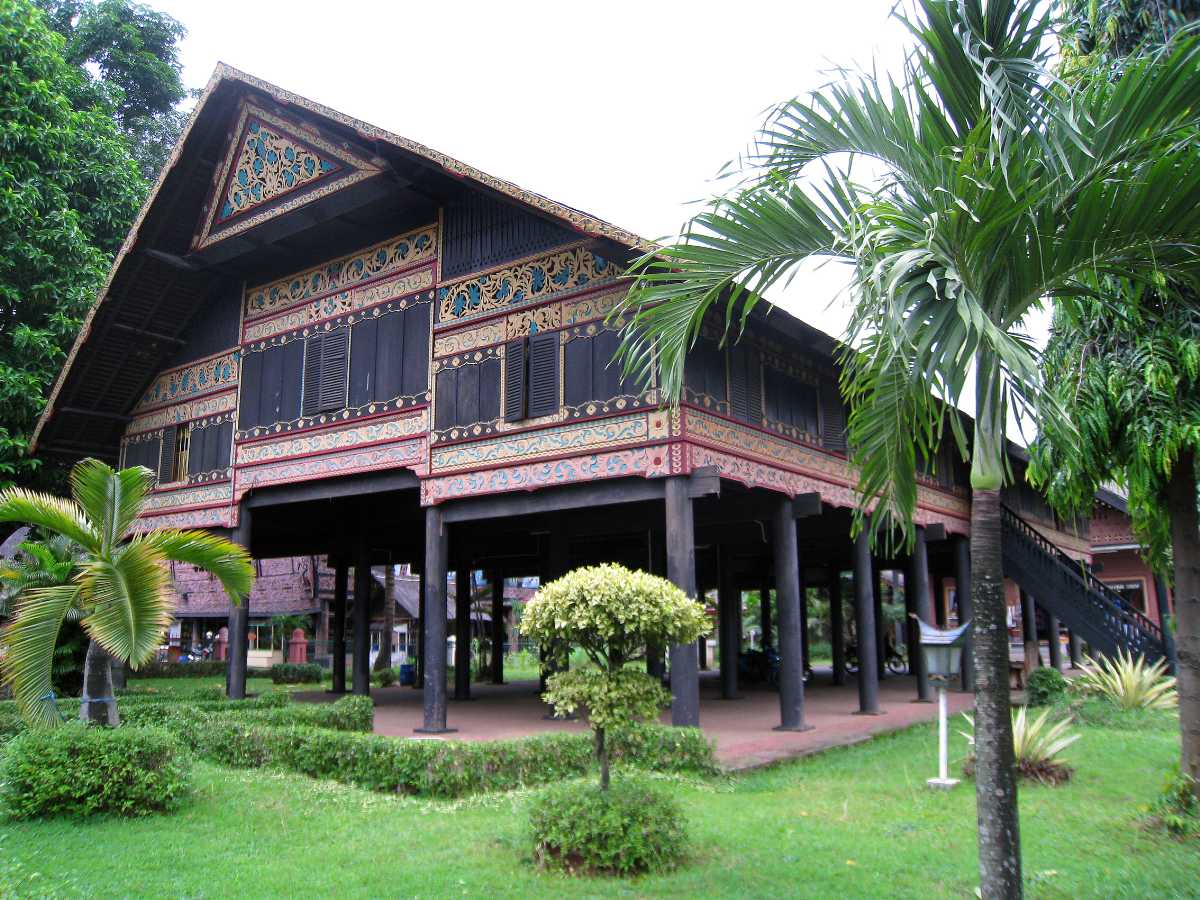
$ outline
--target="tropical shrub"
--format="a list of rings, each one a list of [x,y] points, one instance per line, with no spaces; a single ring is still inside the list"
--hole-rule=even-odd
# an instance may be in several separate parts
[[[1029,706],[1045,706],[1053,704],[1066,695],[1068,688],[1068,681],[1057,668],[1043,666],[1036,669],[1029,675],[1026,688],[1027,702]]]
[[[87,816],[102,813],[141,815],[175,808],[186,794],[188,769],[185,756],[176,738],[165,730],[129,727],[108,729],[72,723],[58,729],[31,729],[8,742],[0,769],[0,797],[12,817],[19,819],[60,815]]]
[[[579,647],[585,654],[591,665],[554,674],[548,680],[544,698],[562,716],[585,710],[593,732],[602,791],[610,781],[608,731],[632,722],[654,719],[671,699],[655,678],[627,666],[646,657],[646,647],[693,643],[710,625],[703,606],[666,579],[611,563],[597,566],[580,568],[542,587],[525,608],[521,631],[545,646],[556,662],[565,667],[572,648]]]
[[[1073,769],[1058,760],[1058,756],[1079,738],[1080,734],[1069,734],[1068,730],[1072,720],[1068,718],[1051,721],[1052,709],[1045,709],[1035,718],[1027,717],[1027,707],[1020,707],[1013,711],[1012,725],[1015,761],[1019,774],[1027,779],[1050,785],[1069,780]],[[974,720],[970,714],[964,713],[964,717],[971,727],[971,732],[960,732],[968,741],[973,750],[975,745]],[[963,767],[969,776],[974,773],[974,752]]]
[[[1074,681],[1073,688],[1084,693],[1105,697],[1123,709],[1172,709],[1178,706],[1178,695],[1175,689],[1176,678],[1167,676],[1166,663],[1161,660],[1151,665],[1141,656],[1134,658],[1131,653],[1119,649],[1117,658],[1102,656],[1098,658],[1085,657],[1081,665],[1083,674]]]
[[[396,668],[388,667],[372,673],[371,681],[381,687],[388,687],[394,685],[398,680],[398,674]]]
[[[185,663],[176,661],[151,661],[138,667],[137,674],[139,678],[170,678],[224,676],[227,672],[227,662],[212,660],[199,660]]]
[[[577,782],[554,786],[537,796],[531,803],[530,824],[534,856],[540,866],[576,874],[628,875],[669,870],[678,865],[687,850],[687,838],[681,809],[673,797],[641,780],[624,779],[607,789],[599,790],[591,784]]]
[[[282,663],[271,665],[270,670],[270,677],[273,683],[283,684],[319,683],[323,677],[323,669],[315,663]]]
[[[1166,776],[1162,794],[1148,809],[1150,822],[1164,829],[1169,833],[1178,837],[1200,837],[1200,793],[1197,789],[1196,780],[1177,766]]]

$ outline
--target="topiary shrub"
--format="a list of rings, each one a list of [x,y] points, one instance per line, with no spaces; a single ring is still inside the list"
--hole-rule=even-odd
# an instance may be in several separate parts
[[[1066,695],[1068,688],[1068,681],[1059,670],[1053,667],[1039,667],[1029,675],[1026,688],[1027,702],[1029,706],[1044,706],[1053,704]]]
[[[672,797],[641,780],[620,780],[604,791],[591,784],[571,783],[549,788],[531,802],[530,821],[534,858],[540,866],[573,874],[629,875],[670,870],[677,866],[686,853],[687,839],[681,809]]]
[[[113,729],[91,727],[78,723],[68,723],[56,728],[28,730],[8,742],[0,769],[0,795],[11,817],[21,819],[61,815],[86,816],[103,813],[133,816],[174,809],[188,791],[186,758],[176,738],[163,729],[124,727]]]
[[[283,663],[272,665],[270,669],[270,677],[273,683],[281,684],[319,683],[323,676],[323,670],[319,665],[312,663]]]
[[[388,687],[394,685],[398,680],[398,676],[397,671],[393,668],[385,668],[372,673],[371,679],[373,683],[380,687]]]

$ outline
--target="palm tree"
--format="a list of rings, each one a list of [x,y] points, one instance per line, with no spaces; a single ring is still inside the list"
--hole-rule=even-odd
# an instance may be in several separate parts
[[[116,705],[113,697],[109,656],[136,667],[152,658],[172,617],[168,562],[189,563],[214,574],[235,603],[249,592],[254,573],[246,550],[207,532],[163,530],[135,536],[131,530],[142,509],[155,476],[143,466],[116,471],[100,461],[87,458],[74,467],[70,477],[72,500],[15,488],[0,492],[0,522],[25,522],[74,543],[79,549],[75,571],[66,583],[27,587],[16,600],[14,617],[3,633],[4,653],[1,675],[10,684],[23,715],[33,724],[53,724],[59,721],[51,690],[51,672],[56,640],[65,620],[77,615],[91,642],[86,657],[81,718],[117,725]]]
[[[978,760],[976,781],[981,883],[985,898],[1021,895],[1019,841],[1007,678],[1008,647],[1000,551],[1000,490],[1006,480],[1005,429],[1010,409],[1032,414],[1035,422],[1062,418],[1040,382],[1036,349],[1022,333],[1026,317],[1049,297],[1086,291],[1107,272],[1136,281],[1167,277],[1195,284],[1200,227],[1200,157],[1189,148],[1200,121],[1200,45],[1183,39],[1158,58],[1132,61],[1120,79],[1065,87],[1049,73],[1050,12],[1037,0],[919,0],[909,14],[898,13],[913,39],[900,78],[845,72],[819,92],[784,103],[770,116],[749,154],[743,182],[691,220],[680,240],[647,254],[634,265],[621,353],[627,374],[656,375],[666,398],[678,403],[686,356],[706,314],[715,306],[733,339],[765,291],[795,275],[798,264],[817,257],[847,262],[855,303],[842,350],[842,388],[850,403],[849,436],[861,494],[856,526],[889,543],[894,532],[911,541],[918,469],[931,466],[942,440],[951,440],[970,463]],[[974,394],[973,441],[952,406]]]

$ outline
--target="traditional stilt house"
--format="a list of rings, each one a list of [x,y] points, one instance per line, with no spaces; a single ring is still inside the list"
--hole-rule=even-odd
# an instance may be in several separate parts
[[[920,484],[917,549],[910,559],[872,559],[867,543],[849,539],[855,476],[848,466],[832,339],[781,311],[754,315],[741,342],[723,348],[715,330],[701,335],[689,364],[685,402],[676,410],[660,408],[657,390],[627,381],[610,361],[619,339],[609,315],[626,292],[621,270],[647,246],[637,235],[474,169],[451,157],[220,65],[123,247],[56,384],[33,441],[41,451],[149,466],[159,478],[140,528],[195,527],[228,531],[258,558],[329,553],[336,563],[334,664],[351,652],[353,691],[369,691],[367,603],[345,622],[348,569],[369,580],[371,564],[408,561],[423,574],[425,731],[446,729],[446,572],[484,571],[488,578],[558,575],[577,565],[611,559],[662,573],[694,595],[698,588],[719,588],[724,693],[737,692],[737,610],[743,588],[775,593],[771,643],[781,654],[781,728],[803,728],[803,585],[829,588],[835,634],[842,634],[841,572],[852,570],[861,710],[877,710],[879,569],[907,570],[909,607],[932,620],[932,584],[955,580],[960,618],[969,618],[968,495],[963,467],[950,456]],[[1062,601],[1064,610],[1099,595],[1058,550],[1086,556],[1085,543],[1033,508],[1012,514],[1013,575],[1035,593],[1050,572],[1078,594]],[[674,723],[698,722],[698,647],[668,647]],[[1157,630],[1114,606],[1105,625],[1080,614],[1068,623],[1097,645],[1137,629],[1151,647]],[[230,695],[245,691],[245,607],[231,610]],[[469,667],[458,659],[456,694],[469,692]],[[846,678],[841,642],[834,641],[834,679]]]

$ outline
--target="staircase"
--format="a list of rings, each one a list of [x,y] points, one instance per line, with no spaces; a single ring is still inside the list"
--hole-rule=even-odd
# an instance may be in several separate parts
[[[1089,572],[1081,562],[1072,559],[1008,507],[1004,507],[1002,514],[1002,557],[1004,574],[1035,598],[1038,605],[1057,618],[1077,636],[1088,643],[1095,654],[1115,655],[1119,648],[1153,662],[1167,657],[1162,629]]]

